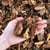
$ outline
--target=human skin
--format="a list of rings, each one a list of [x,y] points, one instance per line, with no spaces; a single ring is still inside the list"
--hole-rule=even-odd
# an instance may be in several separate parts
[[[15,26],[16,26],[18,22],[24,20],[24,18],[23,17],[19,17],[15,19],[11,21],[10,21],[4,30],[3,34],[0,36],[0,50],[5,50],[12,45],[17,44],[27,39],[19,37],[16,37],[14,34]],[[42,32],[44,27],[42,29],[40,26],[40,30],[37,31],[36,34],[38,34]],[[38,22],[42,23],[39,21],[38,21]],[[39,25],[42,26],[44,25]],[[42,19],[42,21],[43,21],[43,20]],[[43,24],[44,24],[44,23],[43,22]],[[34,27],[34,26],[33,25],[33,27]],[[37,32],[38,32],[39,33],[37,33]]]

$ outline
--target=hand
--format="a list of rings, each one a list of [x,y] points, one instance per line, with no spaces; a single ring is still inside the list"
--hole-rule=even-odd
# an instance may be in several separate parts
[[[44,28],[47,27],[47,20],[41,18],[41,20],[39,17],[38,22],[36,22],[37,26],[37,32],[35,29],[35,35],[36,35],[44,31]]]
[[[23,19],[22,17],[17,18],[9,22],[3,33],[1,36],[2,37],[2,39],[6,39],[6,41],[8,41],[9,45],[17,44],[27,39],[25,39],[20,37],[17,37],[14,35],[14,31],[16,24],[18,23],[18,21],[22,21]],[[44,22],[43,20],[39,20],[37,23],[37,24],[42,24],[42,25],[40,25],[40,26],[38,25],[39,27],[38,28],[40,28],[40,30],[37,31],[35,34],[38,34],[41,33],[43,31],[43,28],[45,28],[45,27],[43,27],[44,26],[44,24],[46,25],[45,23],[46,23],[46,21]],[[41,21],[43,21],[43,23]],[[34,26],[33,26],[34,27]],[[41,28],[42,27],[42,28]]]
[[[5,37],[10,44],[11,45],[19,43],[25,40],[25,39],[20,37],[16,37],[14,34],[14,30],[16,25],[18,22],[18,21],[22,21],[24,19],[21,17],[19,17],[9,22],[2,35],[2,37]]]

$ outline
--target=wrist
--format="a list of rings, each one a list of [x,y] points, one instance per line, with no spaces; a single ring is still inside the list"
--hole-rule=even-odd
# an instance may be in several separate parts
[[[10,48],[10,45],[7,39],[3,37],[1,37],[0,40],[0,50],[6,50],[9,46]]]

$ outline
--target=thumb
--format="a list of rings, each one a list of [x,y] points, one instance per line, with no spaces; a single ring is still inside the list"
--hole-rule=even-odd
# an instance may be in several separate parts
[[[17,37],[11,37],[10,39],[8,38],[9,41],[11,45],[20,43],[26,40],[25,38]]]

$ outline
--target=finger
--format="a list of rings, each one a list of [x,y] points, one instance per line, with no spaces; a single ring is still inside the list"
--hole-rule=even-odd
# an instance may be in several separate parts
[[[3,36],[5,33],[7,35],[11,33],[12,34],[13,34],[15,27],[17,23],[19,21],[23,20],[23,18],[21,17],[19,17],[15,19],[11,21],[10,21],[4,30],[3,34],[4,32]],[[17,20],[18,20],[18,21],[17,21]]]
[[[42,20],[41,16],[40,18],[39,16],[38,21]]]
[[[19,17],[15,19],[18,21],[21,21],[25,19],[23,17]]]
[[[14,33],[14,30],[17,23],[16,19],[15,19],[9,22],[8,24],[4,30],[3,34],[2,34],[2,36],[6,36],[10,34],[10,35]],[[10,34],[10,33],[12,33]]]
[[[42,24],[47,23],[47,20],[41,20],[36,23],[37,24]]]
[[[40,28],[39,30],[35,32],[35,36],[36,35],[44,31],[44,29]]]
[[[17,17],[17,18],[11,21],[10,23],[14,26],[15,25],[20,21],[24,20],[24,18],[22,17]]]
[[[9,41],[11,45],[20,43],[26,40],[26,39],[19,37],[11,37],[13,38],[9,39]]]
[[[43,28],[47,27],[47,24],[42,24],[44,25],[38,25],[37,29],[38,28]]]

